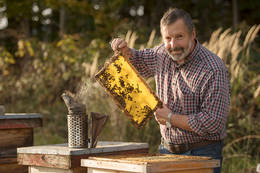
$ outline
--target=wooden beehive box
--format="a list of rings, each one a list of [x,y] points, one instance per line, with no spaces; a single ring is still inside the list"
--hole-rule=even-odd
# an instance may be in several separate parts
[[[161,107],[162,103],[154,93],[151,88],[147,85],[144,79],[139,75],[137,71],[130,63],[127,59],[119,55],[115,55],[107,62],[101,70],[97,73],[95,77],[97,80],[105,89],[121,109],[130,119],[136,127],[140,127],[144,125],[147,120],[148,119],[153,116],[154,111],[159,107]]]
[[[128,172],[151,173],[158,172],[193,173],[209,173],[213,172],[213,168],[220,166],[220,161],[212,159],[208,157],[191,156],[171,155],[161,155],[157,154],[153,155],[145,155],[142,154],[138,155],[129,155],[98,157],[91,157],[87,159],[81,159],[81,167],[88,167],[88,173],[107,173],[124,172]]]
[[[72,148],[68,147],[68,144],[61,144],[47,145],[27,147],[18,148],[18,163],[22,165],[28,165],[30,173],[62,173],[87,173],[87,167],[80,167],[81,159],[87,159],[88,157],[110,155],[126,155],[130,153],[135,154],[139,153],[148,154],[148,143],[119,142],[103,141],[99,141],[96,148]]]
[[[38,114],[12,114],[8,113],[4,115],[0,115],[0,172],[11,173],[24,173],[28,172],[28,170],[27,166],[19,165],[18,166],[17,159],[17,148],[20,147],[32,146],[33,144],[33,128],[34,128],[42,126],[42,116]]]

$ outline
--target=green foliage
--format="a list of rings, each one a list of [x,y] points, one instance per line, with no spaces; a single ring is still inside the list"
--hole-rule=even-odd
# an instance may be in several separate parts
[[[15,64],[15,60],[12,54],[5,49],[6,48],[0,47],[0,67],[1,71],[0,69],[0,74],[3,73],[3,75],[7,75],[8,73],[8,66],[11,64]]]
[[[18,41],[17,51],[13,55],[6,51],[1,51],[0,62],[1,67],[0,74],[0,92],[1,94],[0,103],[5,105],[8,112],[41,112],[44,116],[44,125],[46,128],[47,133],[54,134],[63,138],[66,136],[66,111],[65,106],[60,97],[60,96],[65,89],[75,91],[78,83],[82,77],[90,77],[90,74],[95,74],[91,70],[96,68],[91,67],[88,62],[94,61],[93,57],[96,55],[98,49],[104,47],[104,43],[99,40],[94,40],[90,43],[85,43],[72,36],[67,36],[56,43],[44,43],[34,39],[30,40],[22,40]],[[47,135],[44,137],[49,137],[52,135]]]

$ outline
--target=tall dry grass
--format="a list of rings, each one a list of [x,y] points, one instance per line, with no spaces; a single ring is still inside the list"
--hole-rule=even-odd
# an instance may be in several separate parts
[[[246,36],[244,40],[242,40],[243,45],[242,43],[241,45],[241,37],[242,31],[240,31],[232,33],[230,29],[226,29],[226,30],[222,32],[223,29],[221,28],[213,32],[209,41],[204,43],[203,45],[216,54],[220,57],[222,58],[222,59],[228,67],[231,75],[230,74],[231,80],[231,84],[239,75],[243,75],[243,74],[247,69],[247,67],[245,63],[250,56],[250,49],[253,42],[256,37],[258,32],[260,28],[260,25],[256,25],[252,27],[251,27]]]

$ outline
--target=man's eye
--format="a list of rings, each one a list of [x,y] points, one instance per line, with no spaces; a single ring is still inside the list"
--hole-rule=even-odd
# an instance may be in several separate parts
[[[177,34],[176,39],[182,39],[184,37],[182,35],[178,35]]]

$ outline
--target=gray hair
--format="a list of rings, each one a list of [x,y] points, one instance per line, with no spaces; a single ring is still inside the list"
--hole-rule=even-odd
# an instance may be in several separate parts
[[[162,27],[165,26],[169,25],[173,23],[179,19],[183,19],[184,22],[190,34],[191,33],[192,33],[194,26],[191,16],[187,12],[182,9],[175,8],[171,8],[166,11],[161,19],[160,24],[161,31],[162,31]]]

